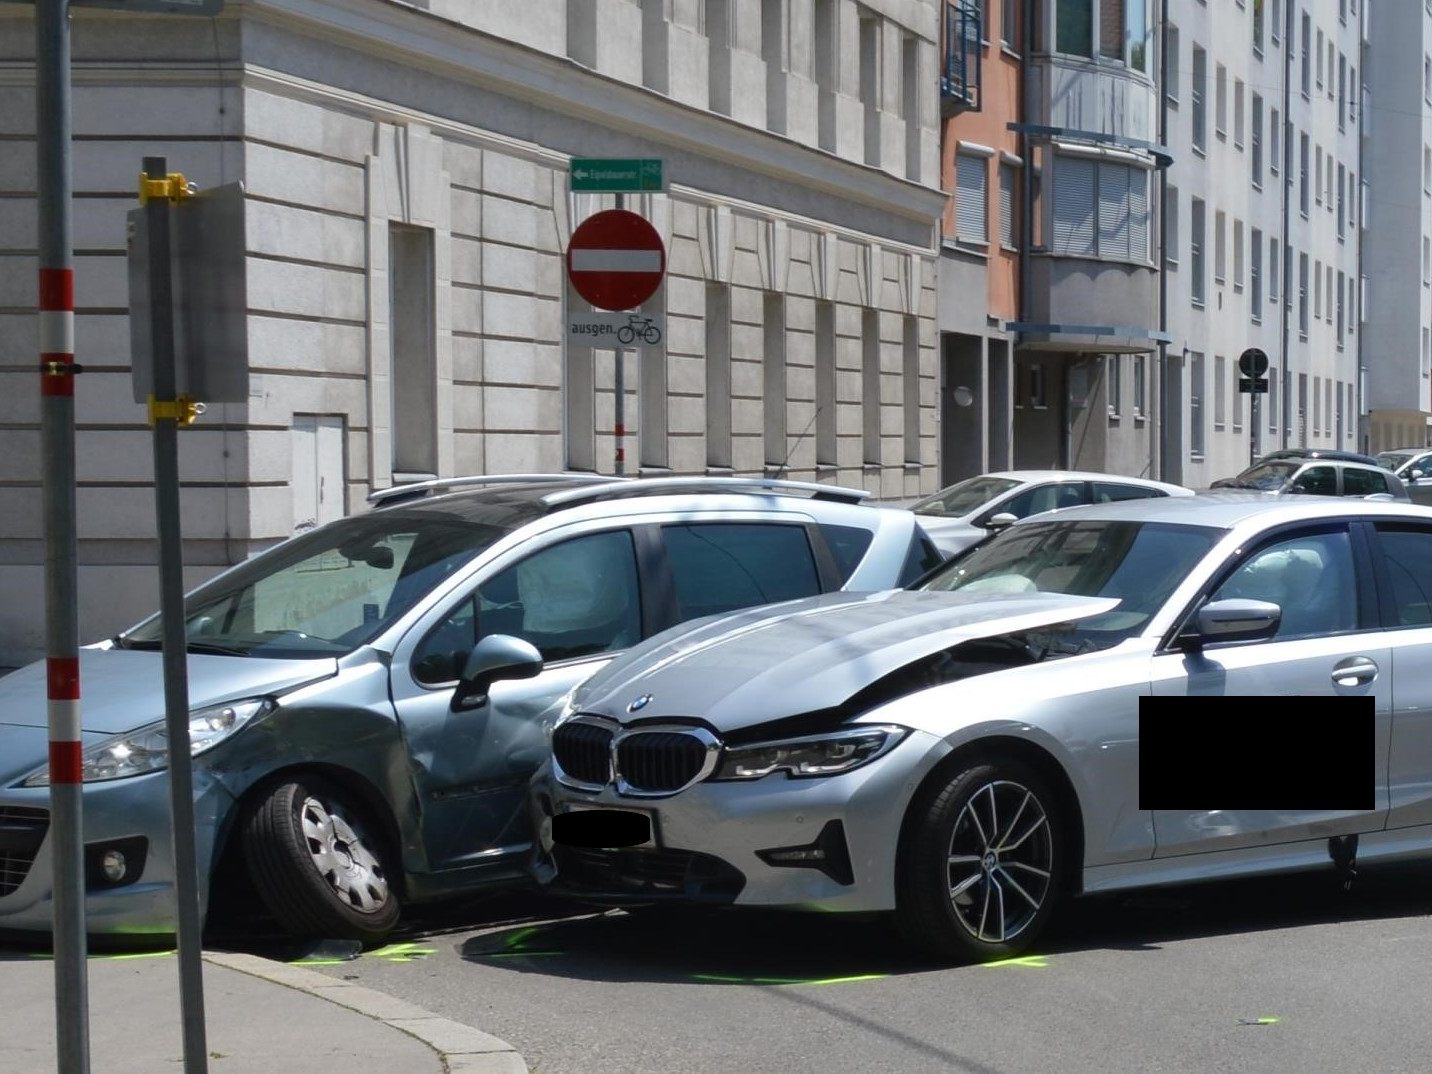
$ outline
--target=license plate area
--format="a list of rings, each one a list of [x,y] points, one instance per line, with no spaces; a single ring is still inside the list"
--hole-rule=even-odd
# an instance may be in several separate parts
[[[571,805],[552,817],[552,840],[554,844],[589,849],[657,848],[656,829],[653,816],[646,811],[598,806]]]

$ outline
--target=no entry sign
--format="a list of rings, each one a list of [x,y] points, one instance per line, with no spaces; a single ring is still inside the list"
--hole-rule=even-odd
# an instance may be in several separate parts
[[[579,295],[598,309],[620,311],[637,308],[654,294],[660,285],[665,271],[665,250],[658,232],[646,219],[631,211],[616,209],[599,212],[588,218],[573,232],[566,256],[568,276]]]

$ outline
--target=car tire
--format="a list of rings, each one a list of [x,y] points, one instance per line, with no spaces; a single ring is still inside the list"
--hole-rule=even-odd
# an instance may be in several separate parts
[[[1047,781],[1031,767],[1013,759],[995,758],[972,762],[916,800],[897,870],[897,926],[911,945],[942,960],[984,962],[1017,956],[1035,941],[1051,916],[1063,885],[1066,845],[1054,796]]]
[[[380,942],[398,922],[400,904],[385,863],[386,851],[369,817],[345,794],[327,782],[307,777],[280,782],[267,789],[251,806],[242,828],[243,853],[259,896],[279,925],[292,935],[313,939],[352,939],[368,944]]]

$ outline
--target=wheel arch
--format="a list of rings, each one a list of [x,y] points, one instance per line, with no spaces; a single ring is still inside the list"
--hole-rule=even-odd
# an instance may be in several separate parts
[[[1084,818],[1075,787],[1067,771],[1054,755],[1040,745],[1027,739],[1009,735],[995,735],[967,742],[951,751],[926,775],[912,796],[902,818],[897,848],[897,876],[903,869],[916,819],[920,813],[957,772],[974,764],[999,759],[1008,759],[1026,764],[1048,781],[1056,797],[1061,829],[1069,848],[1063,886],[1068,895],[1081,894],[1084,857]]]

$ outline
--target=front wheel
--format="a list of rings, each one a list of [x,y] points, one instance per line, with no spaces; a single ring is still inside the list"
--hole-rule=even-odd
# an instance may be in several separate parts
[[[617,340],[620,345],[629,345],[633,343],[635,339],[635,334],[634,329],[629,326],[623,326],[617,330]]]
[[[1018,761],[998,759],[973,763],[913,806],[917,811],[897,875],[897,924],[909,942],[939,957],[967,962],[992,960],[1016,956],[1034,942],[1047,923],[1059,896],[1065,849],[1053,794],[1039,773]]]
[[[274,785],[251,807],[243,831],[243,850],[255,885],[264,904],[281,926],[293,935],[316,939],[353,939],[376,944],[396,926],[400,907],[383,860],[383,850],[371,820],[343,793],[327,783],[305,777]]]

